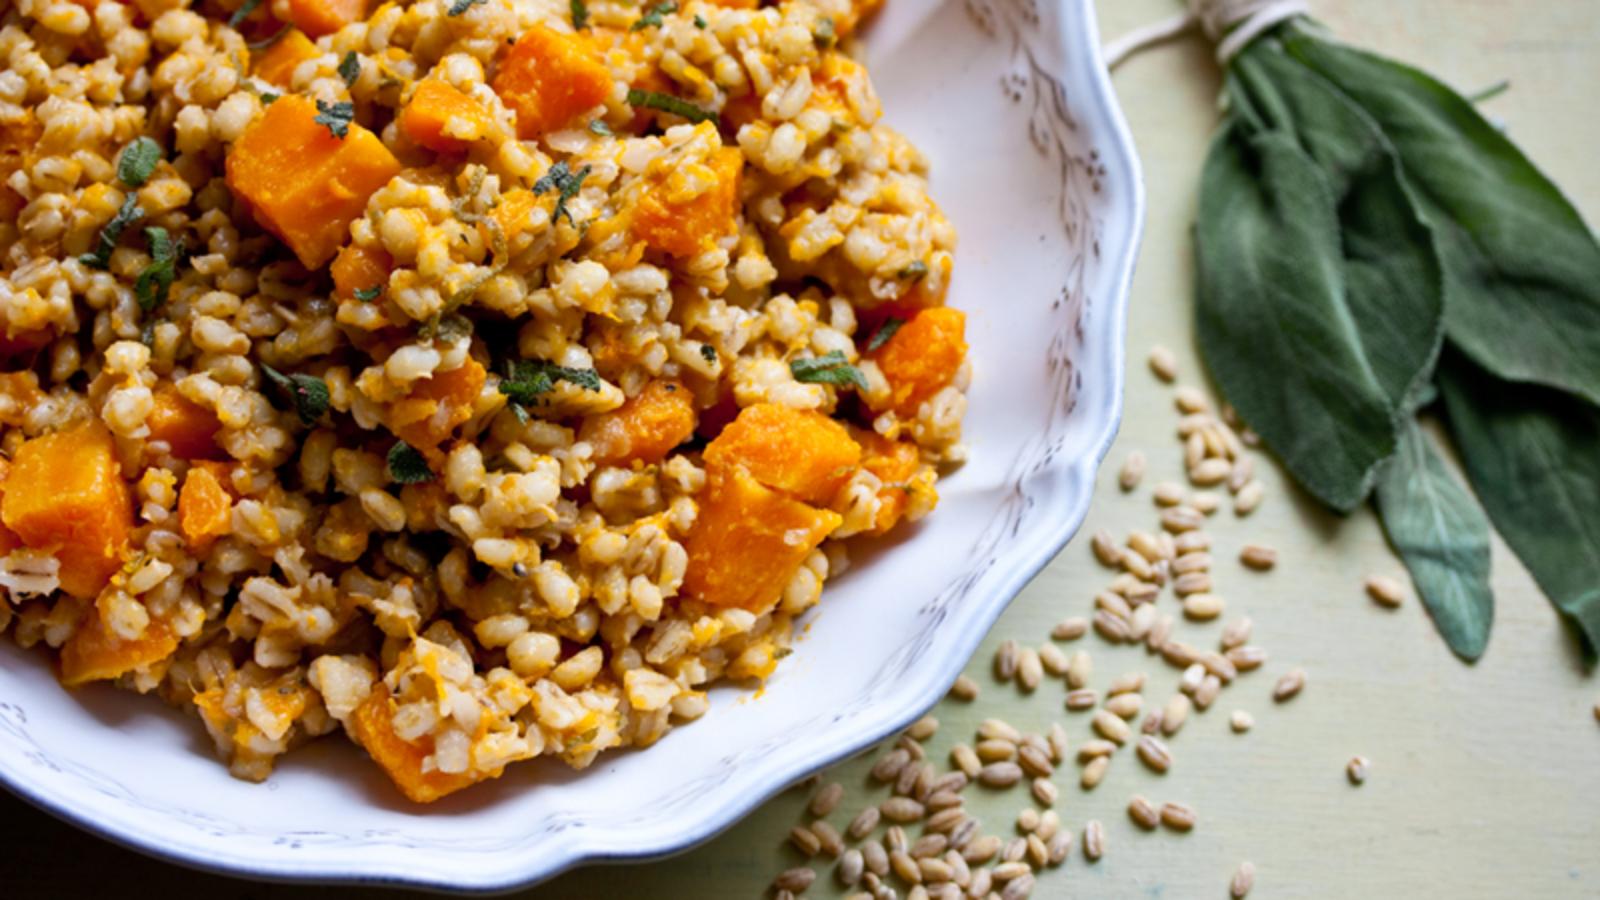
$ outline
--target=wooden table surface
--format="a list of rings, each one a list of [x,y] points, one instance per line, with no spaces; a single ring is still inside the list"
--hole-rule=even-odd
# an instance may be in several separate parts
[[[1159,779],[1123,753],[1097,791],[1082,794],[1069,766],[1059,776],[1062,820],[1077,834],[1091,817],[1106,823],[1107,855],[1089,866],[1076,847],[1068,864],[1041,877],[1035,897],[1223,897],[1234,866],[1250,859],[1259,869],[1256,897],[1600,897],[1600,728],[1592,711],[1600,690],[1552,610],[1502,543],[1494,548],[1496,623],[1487,655],[1477,666],[1462,665],[1445,650],[1417,602],[1388,611],[1365,599],[1360,584],[1369,571],[1400,574],[1369,511],[1342,521],[1313,507],[1262,459],[1269,499],[1253,517],[1238,521],[1225,510],[1211,527],[1218,546],[1217,588],[1233,614],[1248,614],[1272,660],[1265,671],[1245,677],[1173,740],[1174,769]],[[1170,391],[1144,369],[1145,352],[1158,341],[1179,352],[1185,379],[1200,381],[1192,339],[1190,232],[1197,174],[1214,120],[1218,77],[1200,40],[1190,39],[1130,62],[1115,79],[1144,162],[1149,194],[1148,225],[1132,299],[1126,418],[1084,533],[1154,527],[1148,485],[1181,474]],[[1320,17],[1346,38],[1421,65],[1468,92],[1508,78],[1513,89],[1486,106],[1593,221],[1600,217],[1600,11],[1593,0],[1319,0]],[[249,884],[168,867],[82,835],[6,796],[0,796],[0,894],[11,897],[131,896],[280,898],[395,895]],[[659,864],[582,869],[523,895],[528,898],[745,898],[759,896],[774,874],[801,861],[784,840],[803,812],[804,794],[790,790],[706,846]],[[1012,605],[967,670],[985,688],[978,704],[945,703],[935,712],[945,725],[928,748],[939,761],[987,715],[1036,729],[1061,720],[1077,741],[1089,734],[1084,716],[1061,710],[1062,686],[1049,682],[1029,698],[993,681],[989,662],[1000,640],[1042,644],[1052,622],[1086,612],[1109,575],[1090,558],[1086,537],[1073,542]],[[1187,836],[1139,833],[1123,812],[1132,793],[1188,802],[1199,812],[1199,826]],[[1170,696],[1177,673],[1142,653],[1089,638],[1099,684],[1122,671],[1150,671],[1149,698]],[[1100,0],[1101,23],[1108,37],[1173,11],[1171,0]],[[1000,834],[1028,800],[1023,791],[971,792],[970,809]],[[875,799],[860,759],[827,774],[849,788],[835,824]],[[1114,485],[1117,465],[1135,447],[1151,459],[1144,490],[1123,496]],[[1268,542],[1281,552],[1276,572],[1248,573],[1232,560],[1244,541]],[[1310,673],[1305,694],[1283,707],[1270,702],[1271,681],[1293,664]],[[1356,753],[1371,759],[1370,780],[1356,789],[1344,777],[1345,762]],[[1258,723],[1248,735],[1232,735],[1226,719],[1234,708],[1251,711]],[[810,896],[833,896],[838,890],[825,871]],[[1196,643],[1214,640],[1215,627],[1189,630]]]

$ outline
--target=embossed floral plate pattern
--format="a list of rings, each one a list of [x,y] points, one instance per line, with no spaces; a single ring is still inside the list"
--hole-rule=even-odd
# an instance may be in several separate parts
[[[344,742],[324,741],[291,754],[263,786],[234,781],[215,760],[202,727],[158,704],[101,687],[69,693],[57,686],[44,656],[0,645],[0,778],[17,794],[102,836],[174,861],[240,875],[297,880],[382,882],[446,890],[493,892],[539,881],[581,862],[645,858],[681,851],[727,827],[784,786],[901,728],[938,700],[1007,603],[1074,533],[1087,510],[1094,474],[1120,416],[1125,301],[1144,206],[1137,164],[1099,59],[1090,0],[892,0],[867,37],[870,66],[890,124],[908,134],[931,158],[934,193],[961,234],[951,301],[968,311],[975,376],[965,428],[972,460],[942,483],[938,512],[893,545],[858,554],[853,569],[830,584],[805,636],[758,698],[727,687],[713,692],[713,712],[645,751],[607,755],[584,773],[544,764],[517,767],[497,781],[422,810],[403,803],[375,768]]]

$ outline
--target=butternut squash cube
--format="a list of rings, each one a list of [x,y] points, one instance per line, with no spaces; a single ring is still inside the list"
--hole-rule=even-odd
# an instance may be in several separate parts
[[[478,397],[486,380],[486,369],[470,356],[460,367],[415,382],[408,396],[390,405],[388,424],[391,432],[427,456],[452,434],[455,428],[471,418]]]
[[[192,402],[182,395],[172,383],[164,382],[154,390],[152,411],[145,421],[150,430],[149,441],[165,441],[174,457],[189,460],[222,460],[228,457],[217,444],[216,435],[222,425],[213,411]]]
[[[788,494],[808,503],[827,505],[851,476],[861,460],[861,449],[842,424],[812,410],[799,410],[779,404],[763,403],[747,407],[707,446],[703,456],[709,468],[743,467],[759,484]]]
[[[74,636],[63,645],[60,656],[61,668],[60,680],[65,686],[73,687],[94,681],[112,680],[165,659],[174,653],[180,643],[164,622],[153,618],[137,640],[125,641],[106,627],[97,608],[92,605]]]
[[[402,167],[374,133],[351,121],[345,138],[336,137],[326,125],[315,121],[319,114],[313,102],[297,95],[285,95],[270,105],[233,146],[226,159],[227,183],[236,195],[249,205],[263,226],[286,242],[307,269],[319,268],[331,258],[347,240],[350,223],[365,212],[368,198],[398,173]]]
[[[594,459],[599,465],[624,466],[636,461],[647,464],[659,463],[674,448],[688,440],[694,433],[696,418],[690,391],[679,382],[672,380],[651,381],[637,394],[615,410],[585,419],[579,437],[594,448]]]
[[[341,300],[360,301],[357,292],[369,292],[375,288],[386,288],[393,264],[392,258],[382,248],[368,248],[351,243],[342,248],[330,267],[330,271],[335,287],[335,296]]]
[[[652,248],[680,257],[694,256],[713,246],[716,240],[735,231],[743,157],[737,148],[721,147],[713,153],[710,163],[714,181],[707,190],[685,201],[675,201],[666,182],[670,173],[646,190],[638,203],[633,224],[634,234]],[[708,123],[702,123],[698,128],[713,129]]]
[[[362,20],[366,14],[366,0],[289,0],[288,16],[291,23],[313,38],[336,32],[345,26]]]
[[[459,153],[487,134],[491,124],[489,113],[477,100],[441,80],[429,78],[419,83],[408,102],[402,108],[398,118],[400,129],[416,144],[441,153]]]
[[[423,760],[433,753],[432,737],[426,737],[415,743],[405,741],[395,733],[392,724],[393,706],[389,691],[381,684],[377,684],[369,696],[351,715],[348,724],[351,735],[369,754],[407,798],[418,803],[430,803],[473,784],[480,779],[468,774],[453,774],[436,771],[423,772]],[[497,777],[501,772],[497,771],[491,777]]]
[[[204,466],[195,466],[188,471],[179,495],[178,506],[180,527],[186,541],[197,552],[204,552],[216,538],[231,533],[232,498],[215,472]]]
[[[254,63],[253,69],[256,76],[272,84],[282,87],[290,86],[294,70],[303,62],[318,57],[320,52],[309,38],[299,30],[292,29],[261,53]]]
[[[700,496],[699,514],[685,541],[688,561],[682,589],[684,596],[718,607],[738,607],[760,614],[772,608],[807,557],[842,521],[838,514],[808,505],[762,485],[743,467],[716,467],[709,471],[707,486]]]
[[[124,481],[110,432],[97,421],[70,430],[43,435],[24,442],[14,455],[4,497],[0,502],[0,519],[31,548],[53,553],[59,561],[61,589],[78,598],[94,598],[121,566],[126,555],[133,514],[129,491]]]
[[[581,34],[560,33],[542,25],[535,25],[519,38],[502,61],[492,83],[493,89],[507,107],[516,113],[518,135],[523,139],[532,139],[567,126],[578,116],[604,103],[613,90],[613,77],[590,39]]]
[[[884,483],[878,494],[879,506],[871,533],[884,534],[903,518],[909,501],[909,483],[921,467],[919,450],[914,443],[890,439],[866,429],[852,429],[852,433],[862,449],[861,467],[875,475]]]
[[[964,313],[949,307],[931,307],[918,310],[877,350],[869,354],[883,373],[891,388],[888,402],[873,407],[875,411],[891,409],[904,418],[914,417],[922,403],[953,381],[965,357],[967,345],[964,339]]]

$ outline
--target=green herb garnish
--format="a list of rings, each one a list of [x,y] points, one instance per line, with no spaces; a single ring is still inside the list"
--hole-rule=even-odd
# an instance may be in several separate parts
[[[552,223],[558,222],[564,214],[567,218],[568,222],[576,227],[576,223],[567,205],[568,201],[577,195],[585,178],[590,174],[591,168],[585,165],[575,173],[570,170],[566,161],[562,160],[557,162],[542,176],[535,182],[533,189],[535,194],[543,194],[553,190],[559,192],[552,216]]]
[[[607,123],[600,119],[595,119],[590,122],[588,128],[593,134],[600,136],[609,137],[614,136],[614,132]]]
[[[237,10],[231,15],[227,21],[229,27],[237,30],[242,23],[261,5],[262,0],[245,0]]]
[[[890,316],[881,324],[868,341],[867,348],[869,352],[875,351],[884,346],[905,323],[905,320],[896,317]]]
[[[330,104],[318,99],[315,103],[319,113],[314,117],[314,122],[325,126],[334,137],[343,140],[348,134],[349,128],[354,118],[354,104],[348,101],[336,102]]]
[[[814,45],[820,49],[829,49],[837,43],[836,27],[831,17],[822,17],[818,20],[813,33]]]
[[[700,353],[703,359],[709,364],[715,364],[718,359],[718,352],[715,346],[709,343],[703,343],[700,347]]]
[[[587,27],[589,19],[589,11],[585,0],[570,0],[570,11],[573,27],[577,30],[581,30]]]
[[[708,23],[701,14],[696,14],[693,18],[693,23],[697,29],[704,30],[708,27]]]
[[[916,260],[903,267],[897,274],[898,278],[904,280],[919,280],[927,275],[929,271],[927,263],[921,260]]]
[[[138,206],[136,194],[130,192],[115,215],[101,230],[98,236],[96,249],[92,252],[83,254],[78,257],[80,263],[91,268],[105,270],[120,238],[127,227],[143,218],[145,212]]]
[[[263,106],[269,106],[282,96],[275,92],[264,92],[259,93],[259,96]]]
[[[695,123],[719,121],[719,114],[699,107],[680,98],[667,94],[633,88],[627,93],[627,103],[632,107],[653,109],[676,115]]]
[[[650,8],[630,27],[630,31],[640,31],[648,27],[660,27],[663,23],[663,16],[678,11],[678,4],[672,0],[667,0]]]
[[[419,451],[404,441],[397,441],[388,452],[386,462],[391,481],[401,484],[414,484],[428,482],[435,477],[427,461]]]
[[[337,72],[348,88],[353,86],[361,74],[361,66],[359,57],[355,51],[348,51],[337,66]]]
[[[827,384],[839,387],[853,385],[865,391],[867,384],[864,377],[858,368],[848,362],[842,351],[835,350],[818,357],[791,359],[790,366],[791,372],[796,381],[807,383]]]
[[[484,4],[488,0],[455,0],[447,11],[447,15],[453,17],[459,16],[467,12],[472,6]]]
[[[379,284],[368,288],[356,289],[353,293],[356,299],[363,302],[372,302],[379,298],[385,291],[384,285]]]
[[[592,369],[580,369],[565,367],[538,360],[519,360],[508,362],[507,375],[499,384],[499,391],[521,407],[538,403],[541,395],[549,393],[558,381],[565,381],[587,390],[597,392],[601,390],[602,383],[597,372]]]
[[[145,228],[152,260],[136,278],[135,293],[142,311],[149,313],[164,303],[171,285],[175,279],[177,266],[180,260],[183,248],[182,244],[172,239],[166,229],[159,227]]]
[[[163,154],[161,146],[149,136],[141,136],[130,143],[123,151],[119,158],[117,170],[118,179],[127,186],[136,188],[144,185],[152,175]]]
[[[470,337],[474,329],[472,321],[459,313],[441,313],[429,318],[419,330],[418,335],[420,339],[427,341],[436,340],[448,343],[453,343],[463,338]]]
[[[303,425],[311,426],[327,412],[330,402],[330,392],[324,380],[315,376],[299,373],[285,374],[263,363],[261,369],[270,382],[288,394]]]

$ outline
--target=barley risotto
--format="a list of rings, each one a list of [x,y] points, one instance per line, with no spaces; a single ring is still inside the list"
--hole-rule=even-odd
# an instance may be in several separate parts
[[[933,510],[939,473],[960,461],[967,369],[963,314],[944,305],[956,234],[929,196],[925,158],[887,126],[851,38],[879,0],[612,2],[572,0],[13,0],[0,15],[0,580],[0,632],[54,655],[66,687],[106,680],[196,713],[234,776],[260,781],[291,747],[342,728],[413,801],[429,802],[544,754],[582,769],[608,748],[646,745],[707,711],[707,687],[721,680],[760,683],[789,651],[795,620],[848,563],[849,538],[882,535]]]

